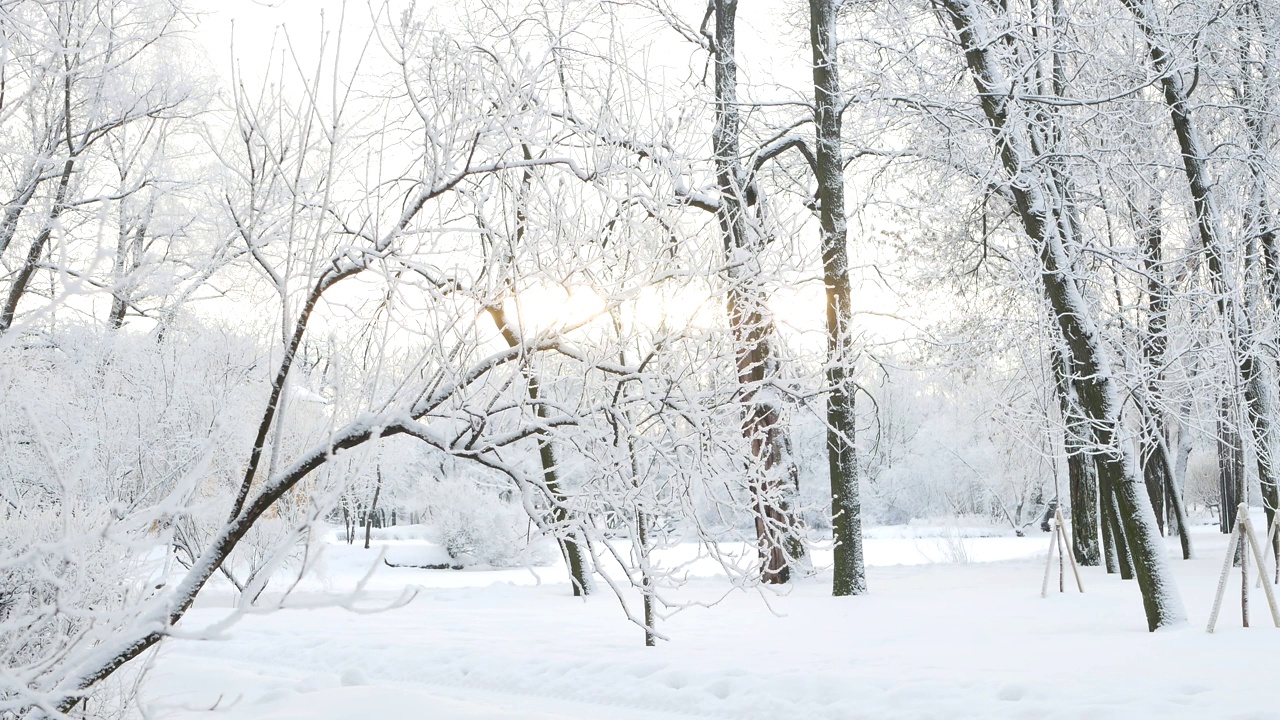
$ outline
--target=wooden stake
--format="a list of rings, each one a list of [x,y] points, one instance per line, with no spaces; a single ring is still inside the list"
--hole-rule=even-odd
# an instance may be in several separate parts
[[[1254,587],[1261,587],[1264,579],[1270,575],[1267,570],[1266,564],[1268,559],[1276,561],[1274,550],[1277,537],[1277,533],[1280,533],[1280,516],[1277,516],[1277,521],[1272,523],[1268,531],[1265,545],[1263,545],[1263,558],[1259,572],[1259,576]],[[1280,584],[1280,560],[1273,567],[1275,579],[1273,583]]]
[[[1054,554],[1054,550],[1058,543],[1058,534],[1056,531],[1051,534],[1051,537],[1046,566],[1042,586],[1041,598],[1047,598],[1050,577],[1053,564]]]
[[[1242,527],[1238,519],[1236,525],[1232,530],[1217,589],[1206,631],[1213,634],[1220,611],[1237,545],[1239,544],[1242,531]]]
[[[1055,557],[1054,554],[1056,549],[1059,566],[1059,586],[1060,592],[1065,592],[1065,563],[1069,560],[1079,592],[1084,592],[1079,570],[1072,552],[1068,535],[1065,526],[1065,522],[1060,510],[1055,510],[1055,516],[1051,520],[1052,527],[1050,543],[1045,571],[1043,579],[1041,597],[1046,598]]]
[[[1059,531],[1061,535],[1061,546],[1064,548],[1071,565],[1078,589],[1080,593],[1084,592],[1078,566],[1074,556],[1074,552],[1068,548],[1071,548],[1067,533],[1065,520],[1059,509],[1055,511],[1056,519]]]
[[[1262,586],[1267,599],[1275,627],[1280,628],[1280,607],[1278,607],[1273,587],[1270,582],[1263,582]],[[1242,516],[1244,519],[1244,525],[1245,533],[1254,554],[1258,559],[1262,556],[1257,539],[1253,531],[1251,522],[1246,514]]]
[[[1264,556],[1249,519],[1246,506],[1242,503],[1238,509],[1236,526],[1232,531],[1218,584],[1215,598],[1206,630],[1210,633],[1214,632],[1220,611],[1237,546],[1241,546],[1242,564],[1242,614],[1245,627],[1248,627],[1248,607],[1247,603],[1248,585],[1247,565],[1249,553],[1253,553],[1254,558],[1259,561],[1259,566],[1265,570]],[[1277,604],[1275,593],[1271,582],[1263,582],[1262,586],[1264,590],[1275,626],[1280,629],[1280,608]]]

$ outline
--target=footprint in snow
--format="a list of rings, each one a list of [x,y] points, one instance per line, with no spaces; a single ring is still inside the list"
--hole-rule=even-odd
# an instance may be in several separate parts
[[[733,691],[733,682],[727,678],[721,678],[710,683],[705,687],[706,691],[715,697],[722,700],[729,698]]]

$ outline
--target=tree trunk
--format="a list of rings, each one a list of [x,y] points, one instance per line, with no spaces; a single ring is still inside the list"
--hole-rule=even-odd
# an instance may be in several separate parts
[[[9,292],[0,310],[0,333],[7,332],[13,324],[19,303],[25,294],[30,281],[36,270],[56,224],[65,208],[67,191],[74,166],[74,157],[69,157],[65,162],[59,180],[53,204],[45,221],[44,227],[33,241],[23,263],[9,288]]]
[[[577,529],[577,518],[569,510],[567,497],[563,491],[552,442],[546,432],[539,432],[536,437],[545,490],[556,539],[570,575],[573,595],[577,597],[589,595],[594,589],[588,550],[583,545],[585,538],[580,538]],[[525,241],[528,220],[525,205],[528,189],[533,180],[533,170],[530,166],[522,173],[519,196],[516,204],[514,246],[522,246]],[[514,348],[520,346],[522,333],[519,327],[510,321],[501,303],[495,303],[485,308],[508,346]],[[534,368],[525,367],[526,397],[539,421],[545,421],[548,417],[546,406],[541,400],[541,388],[538,374]],[[524,144],[523,153],[526,162],[533,159],[531,149]],[[508,265],[514,264],[514,248],[505,260]]]
[[[834,550],[833,596],[864,594],[867,590],[863,551],[858,469],[854,442],[856,425],[852,362],[854,357],[851,288],[848,253],[843,168],[841,153],[843,103],[839,81],[835,23],[837,0],[810,0],[810,31],[813,65],[816,147],[814,152],[824,283],[826,290],[827,367],[827,449],[831,489]]]
[[[108,317],[108,325],[114,330],[120,329],[123,325],[129,302],[129,289],[130,275],[138,270],[147,233],[146,224],[141,224],[135,229],[128,227],[122,210],[118,232],[116,256],[113,263],[112,302]]]
[[[541,432],[537,437],[540,461],[543,471],[544,485],[549,495],[552,519],[557,529],[556,536],[571,577],[573,596],[590,595],[594,588],[589,572],[590,562],[575,529],[576,520],[569,511],[567,498],[562,491],[554,450],[550,438]],[[537,417],[541,420],[546,420],[548,416],[545,405],[540,401],[540,387],[535,377],[528,378],[527,391]]]
[[[1073,552],[1079,565],[1096,566],[1100,564],[1102,555],[1099,546],[1099,512],[1097,468],[1087,452],[1087,444],[1084,440],[1088,433],[1088,427],[1070,386],[1069,377],[1062,351],[1056,347],[1050,352],[1055,378],[1055,389],[1059,400],[1064,427],[1064,444],[1068,473],[1072,528]],[[1104,526],[1105,538],[1111,539],[1110,528]]]
[[[12,199],[4,205],[5,209],[3,218],[0,222],[0,256],[4,253],[16,234],[21,214],[25,211],[29,203],[42,181],[40,170],[42,163],[32,162],[22,183]]]
[[[1110,530],[1115,558],[1115,571],[1108,568],[1109,572],[1118,572],[1122,580],[1130,580],[1135,578],[1135,567],[1126,529],[1123,523],[1118,500],[1113,488],[1105,481],[1100,483],[1106,521],[1110,526]]]
[[[1162,533],[1178,533],[1184,559],[1192,558],[1192,548],[1181,495],[1175,486],[1167,439],[1167,428],[1161,412],[1163,369],[1166,359],[1168,340],[1167,328],[1171,292],[1165,281],[1161,254],[1162,235],[1158,196],[1145,213],[1136,213],[1143,241],[1143,268],[1148,280],[1146,296],[1147,324],[1140,337],[1144,373],[1146,377],[1145,388],[1137,397],[1137,406],[1141,416],[1140,459],[1149,497]],[[1166,517],[1176,520],[1166,526]]]
[[[370,549],[371,541],[371,532],[374,516],[377,510],[377,505],[379,498],[382,485],[382,473],[379,465],[376,469],[376,481],[375,490],[368,510],[366,514],[365,528],[364,549]]]
[[[72,79],[71,57],[67,55],[62,60],[64,71],[62,75],[60,129],[67,153],[59,179],[53,202],[43,228],[30,247],[25,261],[12,282],[8,295],[0,311],[0,333],[7,332],[12,325],[18,305],[27,288],[56,224],[66,207],[68,187],[75,165],[77,152],[73,143],[72,116]],[[6,245],[16,229],[17,214],[6,215],[5,240]],[[22,209],[18,207],[9,209],[11,214]]]
[[[1275,220],[1268,197],[1267,165],[1274,109],[1271,99],[1271,69],[1275,66],[1277,42],[1270,17],[1262,12],[1257,0],[1252,0],[1242,5],[1241,49],[1240,70],[1243,79],[1239,100],[1245,111],[1245,122],[1248,132],[1249,165],[1252,189],[1246,225],[1248,235],[1245,275],[1256,277],[1266,299],[1259,298],[1256,291],[1248,300],[1247,311],[1258,317],[1265,302],[1274,314],[1280,315],[1280,270],[1277,266],[1277,246]],[[1263,472],[1269,465],[1259,457],[1259,474],[1262,479],[1263,499],[1267,514],[1269,532],[1275,520],[1280,497],[1275,481],[1276,468],[1270,466],[1272,483]],[[1268,383],[1258,382],[1263,406],[1270,408],[1270,394],[1265,390]],[[1280,536],[1272,544],[1273,557],[1280,558]],[[1273,460],[1276,456],[1270,445],[1260,450]],[[1280,336],[1273,327],[1270,339],[1273,348]],[[1280,564],[1276,570],[1276,580],[1280,583]],[[1258,442],[1268,442],[1273,438],[1263,437]]]
[[[1116,527],[1113,500],[1108,496],[1104,495],[1100,503],[1101,534],[1102,546],[1102,555],[1105,562],[1105,569],[1108,574],[1117,574],[1121,572],[1119,542],[1123,541],[1122,537],[1118,543],[1116,535]]]
[[[759,261],[764,248],[763,234],[749,225],[740,156],[740,125],[737,94],[736,36],[737,0],[714,0],[714,52],[715,124],[712,140],[716,177],[720,200],[716,213],[723,239],[729,285],[727,308],[729,323],[734,340],[742,431],[751,455],[746,470],[760,558],[762,582],[769,584],[785,583],[790,579],[792,558],[788,552],[797,528],[786,501],[795,485],[794,465],[790,462],[781,405],[783,398],[776,387],[770,387],[777,377],[779,364],[774,344],[774,326],[767,305]]]
[[[1160,534],[1167,536],[1169,532],[1166,528],[1167,500],[1166,496],[1168,480],[1163,471],[1164,465],[1157,456],[1160,452],[1158,442],[1149,438],[1150,430],[1148,430],[1142,440],[1140,450],[1140,462],[1149,500],[1152,506],[1157,522]],[[1144,425],[1155,422],[1154,419],[1144,419]]]
[[[1190,418],[1193,407],[1191,398],[1185,398],[1179,410],[1178,426],[1175,443],[1176,449],[1176,458],[1174,472],[1174,481],[1176,486],[1181,489],[1186,489],[1186,478],[1190,455],[1193,449],[1192,438],[1192,433],[1189,429]]]
[[[1219,402],[1217,441],[1217,451],[1219,474],[1219,523],[1221,533],[1228,534],[1234,531],[1238,505],[1245,500],[1245,477],[1244,455],[1233,405],[1229,396],[1224,396]]]

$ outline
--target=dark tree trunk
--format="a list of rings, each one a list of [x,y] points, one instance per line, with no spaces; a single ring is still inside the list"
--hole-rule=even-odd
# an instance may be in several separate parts
[[[1079,565],[1096,566],[1100,564],[1102,555],[1099,545],[1099,512],[1097,468],[1087,452],[1088,425],[1071,389],[1068,373],[1062,351],[1055,347],[1051,352],[1056,389],[1064,425],[1063,433],[1071,502],[1073,552]]]
[[[54,227],[65,208],[67,190],[74,166],[74,158],[68,158],[65,162],[58,184],[53,204],[42,229],[33,241],[23,262],[9,289],[9,293],[0,309],[0,333],[7,332],[13,324],[19,303],[25,294],[30,281],[36,270],[50,238]]]
[[[382,474],[379,465],[376,469],[376,480],[375,491],[372,497],[370,505],[366,514],[364,545],[364,549],[370,549],[371,541],[371,531],[373,524],[382,485]]]
[[[594,589],[589,570],[590,564],[576,528],[576,520],[569,511],[567,497],[562,490],[551,439],[544,434],[539,434],[537,440],[540,460],[543,471],[544,485],[549,495],[552,519],[557,529],[556,536],[570,573],[574,596],[588,596]],[[536,379],[531,376],[528,380],[528,394],[536,415],[541,420],[546,420],[548,416],[545,404],[540,401],[540,388]]]
[[[1158,442],[1144,436],[1140,450],[1141,455],[1140,460],[1149,499],[1156,517],[1161,535],[1167,535],[1166,522],[1166,517],[1168,510],[1166,497],[1168,480],[1164,473],[1164,464],[1156,456],[1160,451]]]
[[[1245,465],[1243,449],[1238,429],[1238,422],[1234,406],[1229,397],[1223,397],[1219,402],[1217,441],[1217,452],[1219,475],[1219,521],[1221,533],[1228,534],[1234,531],[1238,505],[1245,500]]]
[[[1273,313],[1280,316],[1280,269],[1278,265],[1275,217],[1270,205],[1267,165],[1271,142],[1274,109],[1271,70],[1275,65],[1278,42],[1270,15],[1263,13],[1257,0],[1251,0],[1242,5],[1240,72],[1243,80],[1238,99],[1245,109],[1245,122],[1248,132],[1249,164],[1252,187],[1247,223],[1249,237],[1246,255],[1246,274],[1258,277],[1265,299],[1253,294],[1247,310],[1255,316],[1268,304]],[[1270,443],[1261,447],[1258,456],[1258,472],[1262,482],[1263,498],[1270,532],[1280,500],[1280,491],[1277,487]],[[1252,391],[1260,397],[1255,403],[1275,413],[1260,371],[1258,387]],[[1280,536],[1273,543],[1274,557],[1280,558]],[[1273,348],[1280,337],[1273,328],[1270,339]],[[1276,581],[1280,584],[1280,564],[1276,570]],[[1270,438],[1263,436],[1258,441],[1266,443]],[[1267,428],[1274,429],[1274,421]]]
[[[1105,562],[1105,569],[1108,574],[1120,574],[1120,550],[1118,546],[1113,501],[1110,497],[1103,496],[1100,502],[1100,510],[1102,550],[1102,555]]]
[[[1108,525],[1112,544],[1110,551],[1114,553],[1114,569],[1108,567],[1109,574],[1118,572],[1122,579],[1129,580],[1135,578],[1135,567],[1126,529],[1122,521],[1122,517],[1118,498],[1113,489],[1106,481],[1101,481],[1100,486],[1105,521]]]
[[[3,218],[0,222],[0,255],[5,252],[16,234],[21,214],[25,211],[28,205],[42,181],[40,170],[40,163],[33,163],[28,175],[20,189],[9,202],[4,204],[5,209]]]
[[[851,288],[848,253],[843,168],[841,153],[843,103],[839,79],[835,25],[837,0],[810,0],[810,32],[813,66],[816,149],[814,153],[824,281],[826,292],[827,364],[827,445],[832,503],[832,525],[835,544],[833,594],[837,596],[864,594],[867,590],[862,542],[862,530],[858,470],[854,442],[856,425],[852,363],[854,357]]]
[[[552,441],[546,432],[538,432],[536,439],[543,478],[543,487],[547,495],[550,516],[554,529],[554,534],[570,574],[573,596],[588,596],[593,590],[591,566],[584,538],[580,537],[577,517],[570,512],[568,498],[563,489]],[[514,246],[524,245],[528,221],[525,208],[525,199],[533,179],[533,168],[526,168],[521,177],[520,193],[516,208]],[[496,303],[485,308],[510,348],[518,347],[522,336],[520,328],[511,322],[501,304]],[[541,389],[538,374],[534,368],[525,367],[526,395],[535,415],[541,422],[548,419],[547,408],[541,397]],[[534,159],[531,150],[527,145],[522,148],[526,162]],[[514,251],[505,260],[509,263],[514,262]]]
[[[1161,413],[1163,370],[1166,359],[1168,340],[1167,330],[1171,291],[1164,280],[1161,252],[1162,235],[1157,198],[1145,214],[1137,213],[1143,241],[1143,267],[1148,279],[1146,298],[1147,308],[1147,326],[1140,334],[1145,386],[1137,398],[1137,405],[1141,418],[1140,459],[1149,497],[1162,533],[1178,533],[1184,559],[1192,558],[1192,548],[1181,495],[1176,486],[1169,454],[1167,425]],[[1175,519],[1166,528],[1166,517]]]
[[[69,66],[70,57],[65,57],[62,81],[62,106],[61,130],[67,153],[59,179],[54,199],[44,225],[31,245],[24,262],[13,280],[4,303],[0,308],[0,333],[7,332],[13,324],[19,302],[23,296],[44,252],[55,225],[66,207],[68,188],[75,165],[77,153],[73,143],[72,118],[72,81],[73,75]],[[6,215],[5,239],[6,245],[16,229],[17,214]],[[22,208],[9,208],[11,213]]]

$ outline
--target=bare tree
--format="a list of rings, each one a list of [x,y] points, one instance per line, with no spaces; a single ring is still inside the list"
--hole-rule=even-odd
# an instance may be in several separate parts
[[[1163,27],[1164,23],[1154,4],[1146,0],[1125,0],[1147,44],[1149,60],[1160,77],[1160,84],[1180,151],[1186,182],[1190,192],[1199,242],[1205,254],[1218,310],[1223,322],[1229,350],[1243,392],[1252,444],[1269,524],[1273,523],[1280,500],[1275,468],[1272,429],[1276,423],[1267,376],[1267,364],[1253,340],[1253,319],[1243,305],[1240,290],[1232,272],[1232,256],[1221,226],[1220,203],[1213,188],[1212,174],[1208,165],[1209,154],[1195,116],[1190,84],[1182,71],[1174,65],[1174,50]]]
[[[991,21],[981,9],[966,0],[941,0],[937,6],[944,21],[954,29],[978,93],[979,103],[992,131],[1007,180],[1007,193],[1027,236],[1034,242],[1040,260],[1042,288],[1064,342],[1064,358],[1082,410],[1089,423],[1093,451],[1097,453],[1100,487],[1105,496],[1112,492],[1143,599],[1149,629],[1153,630],[1183,621],[1184,615],[1163,550],[1153,514],[1132,459],[1117,435],[1121,399],[1102,340],[1083,299],[1079,278],[1072,273],[1068,247],[1078,239],[1079,229],[1068,209],[1071,188],[1060,185],[1067,178],[1039,169],[1044,149],[1043,127],[1037,126],[1033,112],[1011,92],[1012,79],[1005,66],[1011,35],[995,38],[989,32]]]
[[[189,114],[193,90],[179,79],[163,77],[167,54],[179,48],[178,30],[185,21],[183,9],[175,3],[165,11],[121,2],[16,3],[0,10],[0,21],[17,52],[6,58],[6,97],[16,98],[3,112],[26,120],[16,134],[28,149],[27,160],[21,163],[0,228],[0,254],[24,239],[22,255],[12,264],[0,309],[0,333],[11,328],[38,272],[51,267],[73,279],[92,278],[92,267],[97,257],[93,229],[83,232],[88,249],[75,247],[78,225],[95,225],[101,206],[117,204],[147,186],[146,177],[129,178],[111,194],[97,192],[99,159],[124,142],[123,135],[132,126]],[[55,255],[88,263],[88,272],[45,260],[59,241],[70,247],[60,247]]]

